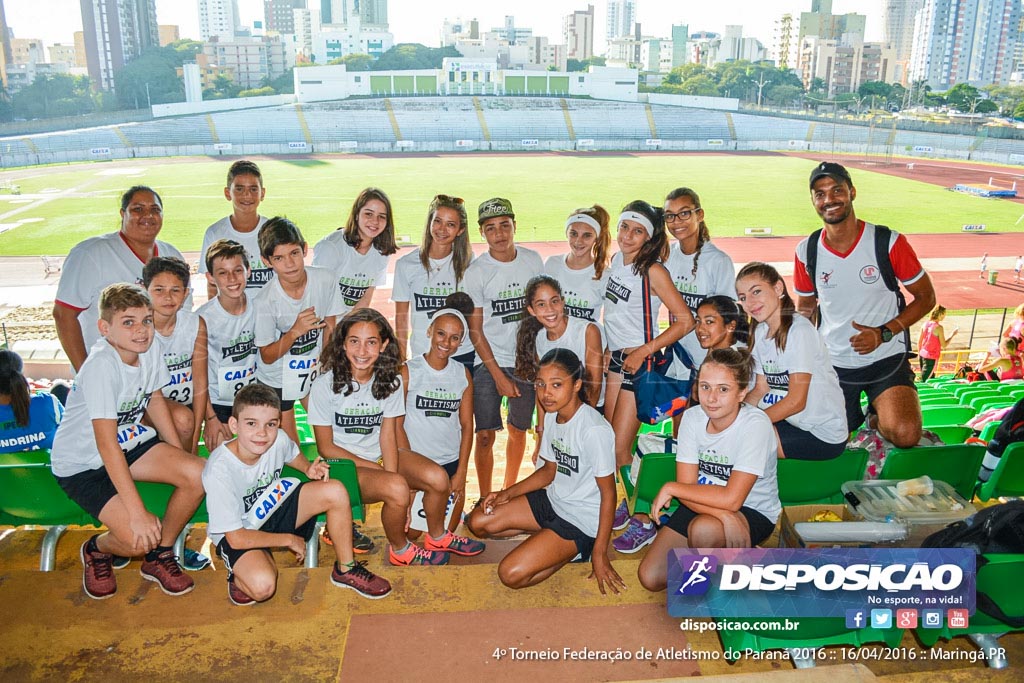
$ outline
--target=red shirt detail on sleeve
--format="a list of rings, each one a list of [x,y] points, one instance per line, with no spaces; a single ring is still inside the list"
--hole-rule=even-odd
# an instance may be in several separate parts
[[[911,281],[920,275],[923,268],[915,252],[904,235],[900,234],[896,239],[889,253],[894,272],[898,279],[903,282]]]
[[[808,273],[805,264],[800,260],[799,255],[795,254],[794,259],[794,270],[793,277],[794,287],[798,294],[809,296],[814,294],[815,288],[811,277]]]
[[[79,312],[86,310],[86,308],[81,308],[59,300],[56,300],[55,303],[56,304],[74,311]]]

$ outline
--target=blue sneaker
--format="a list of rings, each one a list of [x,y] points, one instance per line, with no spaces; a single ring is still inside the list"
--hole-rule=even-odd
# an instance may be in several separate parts
[[[123,569],[130,564],[131,558],[117,555],[112,555],[112,565],[114,569],[118,570]]]
[[[635,518],[630,518],[627,528],[624,533],[612,541],[613,546],[619,553],[630,554],[635,553],[647,545],[653,542],[656,536],[657,532],[653,524],[649,522],[646,525]]]
[[[193,550],[186,548],[184,552],[184,558],[181,566],[188,571],[200,571],[211,565],[211,562],[209,558]]]
[[[614,530],[620,530],[626,527],[630,520],[630,516],[626,499],[623,499],[615,510],[612,528]]]

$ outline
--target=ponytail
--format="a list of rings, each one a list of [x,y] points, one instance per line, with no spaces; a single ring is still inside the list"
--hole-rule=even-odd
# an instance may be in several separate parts
[[[538,333],[543,327],[539,320],[528,312],[524,312],[517,330],[516,339],[516,351],[514,373],[518,378],[531,382],[535,380],[538,368],[538,357],[536,347],[536,338]],[[560,285],[556,279],[546,275],[532,277],[528,282],[523,296],[527,306],[531,306],[537,289],[542,285],[546,285],[552,288],[561,296],[562,292]]]
[[[783,290],[779,301],[781,322],[777,332],[770,338],[775,342],[780,351],[785,351],[788,333],[793,323],[796,307],[794,302],[788,292],[785,282],[776,269],[769,264],[761,262],[751,262],[744,266],[735,277],[737,281],[744,278],[753,276],[762,280],[772,287],[781,282]],[[757,324],[753,319],[751,320],[750,349],[753,349],[755,336],[753,331]]]
[[[704,219],[702,218],[699,225],[698,241],[694,255],[691,276],[696,276],[698,268],[698,263],[703,245],[710,241],[710,233],[708,228]],[[701,209],[701,204],[699,196],[694,190],[684,187],[680,187],[670,192],[666,198],[666,202],[677,200],[685,197],[691,200],[694,204],[694,211]]]
[[[30,398],[28,382],[22,374],[23,364],[21,357],[13,351],[4,350],[0,352],[0,395],[8,396],[16,424],[21,427],[29,425],[29,408]]]

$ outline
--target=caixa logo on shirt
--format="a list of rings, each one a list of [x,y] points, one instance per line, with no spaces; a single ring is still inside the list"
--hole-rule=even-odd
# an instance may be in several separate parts
[[[860,271],[859,276],[861,281],[866,284],[872,284],[878,281],[880,277],[880,272],[876,265],[865,265]]]

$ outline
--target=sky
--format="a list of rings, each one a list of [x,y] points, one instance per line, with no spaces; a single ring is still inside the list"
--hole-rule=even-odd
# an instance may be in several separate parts
[[[704,0],[637,0],[637,18],[645,35],[669,36],[671,24],[686,23],[692,33],[701,30],[721,32],[726,24],[741,24],[744,28],[743,35],[757,38],[770,50],[774,21],[784,13],[798,14],[810,10],[811,0],[738,0],[715,2]],[[430,46],[439,46],[441,24],[445,18],[479,19],[483,31],[502,25],[509,4],[476,0],[388,0],[389,27],[397,42],[417,42]],[[79,0],[0,0],[5,6],[8,24],[19,38],[40,38],[47,47],[53,43],[72,44],[74,32],[82,29]],[[514,14],[517,26],[533,29],[535,35],[545,35],[554,43],[562,42],[562,18],[573,11],[587,8],[586,0],[516,0]],[[182,37],[199,39],[197,0],[157,0],[158,23],[179,25]],[[833,0],[833,13],[859,12],[867,16],[867,40],[882,40],[881,14],[882,0]],[[263,0],[238,0],[241,14],[246,24],[262,17]],[[607,2],[598,0],[594,4],[598,53],[602,49]]]

